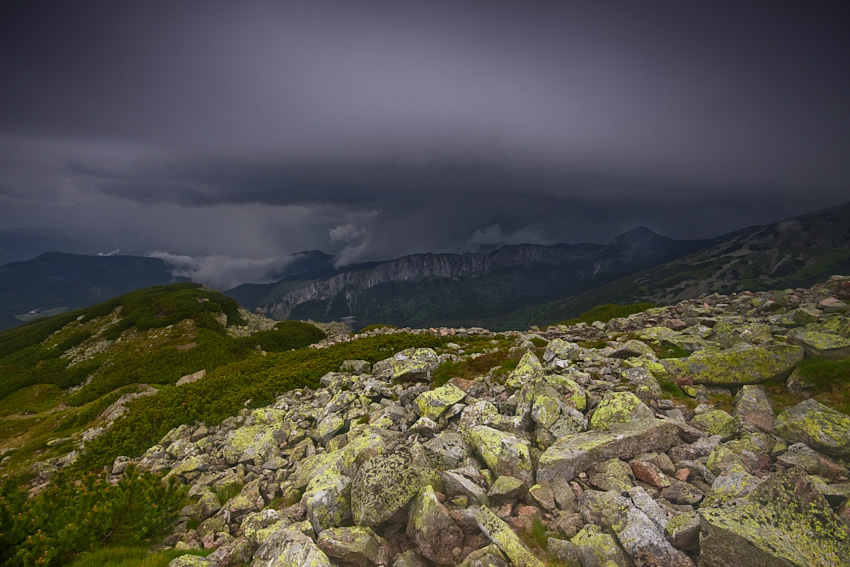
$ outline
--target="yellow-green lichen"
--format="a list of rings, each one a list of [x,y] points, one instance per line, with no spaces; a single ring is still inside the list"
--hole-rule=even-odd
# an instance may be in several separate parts
[[[450,407],[464,399],[466,395],[465,392],[453,384],[447,384],[433,390],[422,393],[414,400],[420,416],[429,418],[435,421]]]
[[[532,384],[544,376],[544,370],[539,360],[535,354],[529,351],[524,354],[517,367],[511,373],[507,380],[506,384],[511,388],[515,390],[522,388],[525,384]]]
[[[596,408],[589,422],[589,428],[593,430],[604,430],[609,428],[612,424],[654,419],[654,414],[639,398],[630,392],[617,392],[607,394]]]
[[[748,345],[740,345],[738,347],[716,353],[694,354],[686,358],[664,359],[662,363],[666,370],[674,377],[691,378],[695,384],[753,384],[775,379],[785,378],[803,358],[803,350],[800,346],[786,345],[773,345],[766,347],[755,347]]]
[[[740,429],[740,421],[736,418],[722,410],[712,410],[695,416],[692,421],[692,424],[714,435],[718,435],[725,439],[729,439],[737,435]]]
[[[486,426],[475,426],[464,431],[465,439],[476,452],[484,461],[489,469],[498,476],[505,475],[513,476],[531,484],[533,477],[532,463],[528,445],[515,436]]]

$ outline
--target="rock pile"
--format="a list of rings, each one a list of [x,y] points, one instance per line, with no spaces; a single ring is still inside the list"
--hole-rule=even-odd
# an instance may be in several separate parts
[[[793,371],[805,356],[837,358],[849,355],[850,329],[846,301],[850,295],[850,278],[835,278],[810,290],[714,295],[610,321],[516,335],[514,350],[523,357],[507,378],[494,370],[473,380],[454,379],[435,388],[430,375],[441,362],[467,357],[460,348],[442,356],[430,349],[409,349],[381,362],[349,361],[321,379],[322,389],[290,391],[268,407],[246,411],[217,425],[180,426],[139,459],[141,469],[166,472],[190,486],[193,503],[185,508],[168,546],[217,548],[209,557],[183,556],[171,566],[370,566],[417,567],[433,565],[494,566],[763,566],[850,566],[850,460],[850,417],[808,398],[776,415],[762,383],[787,379],[792,390],[805,393],[810,386]],[[129,459],[119,458],[110,472],[121,475]]]

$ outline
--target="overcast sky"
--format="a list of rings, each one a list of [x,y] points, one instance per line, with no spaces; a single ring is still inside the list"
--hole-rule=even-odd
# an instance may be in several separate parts
[[[850,21],[839,2],[514,2],[482,1],[197,2],[43,1],[4,2],[0,17],[0,228],[45,227],[95,232],[106,249],[266,261],[308,248],[338,253],[342,263],[387,258],[413,252],[467,250],[493,242],[602,242],[639,224],[675,238],[703,238],[850,200]]]

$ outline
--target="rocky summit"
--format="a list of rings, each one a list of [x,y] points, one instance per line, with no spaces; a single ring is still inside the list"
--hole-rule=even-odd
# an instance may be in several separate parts
[[[492,350],[507,349],[516,362],[507,373],[501,365],[471,377],[434,381],[440,365],[470,362],[488,353],[470,353],[451,342],[441,354],[430,348],[409,348],[375,364],[351,359],[321,379],[321,388],[289,390],[268,407],[246,409],[220,423],[181,425],[134,460],[142,471],[161,471],[189,487],[190,501],[164,546],[215,549],[208,557],[188,555],[173,560],[171,566],[364,566],[421,567],[433,565],[631,567],[850,566],[850,416],[846,415],[848,393],[821,383],[803,370],[821,359],[835,365],[850,356],[849,277],[835,277],[810,289],[707,296],[609,321],[493,335]],[[131,460],[119,456],[109,473],[120,477]]]

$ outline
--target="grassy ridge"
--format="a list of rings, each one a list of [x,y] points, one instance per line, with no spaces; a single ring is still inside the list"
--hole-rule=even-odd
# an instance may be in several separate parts
[[[171,384],[182,376],[203,369],[208,370],[244,359],[257,347],[267,351],[277,351],[303,347],[324,338],[324,332],[310,325],[294,321],[279,323],[275,329],[240,338],[228,337],[220,320],[223,314],[230,325],[245,325],[234,299],[190,283],[150,288],[130,293],[90,308],[39,321],[0,333],[0,400],[19,389],[38,384],[50,384],[63,388],[75,386],[94,374],[97,378],[66,401],[71,405],[82,405],[118,388],[134,383]],[[89,345],[93,353],[74,362],[66,353],[72,348]],[[98,353],[97,341],[115,341]]]
[[[166,389],[181,377],[202,370],[211,372],[217,368],[260,356],[259,352],[281,352],[303,347],[325,338],[325,333],[314,326],[296,321],[280,322],[272,329],[237,338],[228,335],[223,323],[225,315],[229,324],[244,324],[235,300],[194,284],[178,284],[137,291],[90,308],[38,321],[0,333],[0,449],[14,449],[0,468],[12,472],[34,459],[43,460],[66,454],[70,448],[70,441],[48,446],[47,440],[69,437],[89,426],[123,394],[138,391],[138,384],[152,384]],[[71,393],[68,388],[81,385]]]

